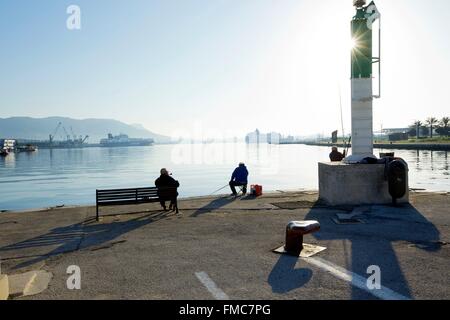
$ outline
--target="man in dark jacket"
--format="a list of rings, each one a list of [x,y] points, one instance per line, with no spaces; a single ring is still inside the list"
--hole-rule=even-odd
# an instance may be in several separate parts
[[[155,181],[155,185],[158,189],[158,195],[160,199],[160,203],[162,207],[165,211],[167,210],[165,202],[170,200],[170,204],[169,208],[178,210],[177,205],[177,198],[178,194],[177,189],[180,185],[178,181],[171,177],[167,169],[163,168],[160,172],[160,177]]]
[[[337,147],[333,147],[332,150],[332,151],[329,156],[332,163],[333,162],[338,162],[342,161],[345,157],[345,155],[339,152]]]
[[[229,183],[231,190],[234,196],[238,196],[235,188],[237,186],[243,186],[243,194],[245,195],[247,191],[248,177],[248,171],[244,163],[240,163],[239,166],[234,171],[232,175],[231,179]]]

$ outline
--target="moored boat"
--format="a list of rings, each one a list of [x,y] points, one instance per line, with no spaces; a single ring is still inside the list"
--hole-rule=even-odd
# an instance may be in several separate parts
[[[33,145],[26,145],[24,146],[20,146],[15,149],[19,152],[34,152],[38,150],[38,147]]]

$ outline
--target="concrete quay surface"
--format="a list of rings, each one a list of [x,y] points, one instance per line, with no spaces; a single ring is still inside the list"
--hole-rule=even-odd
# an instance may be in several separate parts
[[[52,276],[48,286],[42,293],[17,299],[256,299],[450,299],[450,209],[450,195],[445,193],[410,193],[411,204],[394,207],[389,206],[329,207],[317,201],[317,191],[284,192],[264,194],[260,198],[222,196],[182,199],[179,203],[181,214],[162,211],[158,204],[150,204],[101,208],[101,221],[95,222],[95,207],[69,207],[20,212],[0,213],[0,253],[2,273],[11,276],[31,271],[45,271]],[[328,248],[311,258],[299,258],[276,254],[271,251],[284,244],[286,223],[293,220],[319,220],[322,230],[312,235],[305,236],[305,242]],[[75,265],[81,269],[81,290],[68,290],[68,268]],[[373,266],[380,269],[380,289],[368,288],[366,281],[372,274]],[[340,224],[335,222],[337,215],[358,218],[362,223]]]

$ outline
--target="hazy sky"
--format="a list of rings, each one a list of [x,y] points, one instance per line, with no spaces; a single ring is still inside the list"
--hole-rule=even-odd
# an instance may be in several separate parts
[[[340,128],[339,89],[342,94],[346,131],[350,131],[350,46],[349,23],[354,11],[350,0],[72,0],[0,0],[0,117],[21,116],[45,117],[57,115],[78,118],[111,118],[130,123],[140,123],[150,130],[170,135],[181,130],[189,133],[200,128],[208,135],[240,135],[258,127],[263,131],[274,130],[289,134],[325,133]],[[374,128],[407,126],[416,119],[449,116],[448,92],[450,88],[450,0],[377,0],[377,4],[382,15],[383,38],[382,43],[382,99],[374,102]],[[66,28],[67,8],[71,3],[81,7],[81,30],[70,31]]]

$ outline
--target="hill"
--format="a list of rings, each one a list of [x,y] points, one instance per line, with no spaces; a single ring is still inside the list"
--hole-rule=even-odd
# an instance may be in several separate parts
[[[86,119],[80,120],[62,117],[35,118],[27,117],[13,117],[9,118],[0,118],[0,138],[24,139],[41,140],[48,140],[49,134],[53,134],[60,121],[62,124],[55,137],[55,140],[61,140],[65,138],[64,126],[68,134],[72,135],[72,131],[77,136],[84,136],[89,135],[88,143],[97,143],[109,133],[116,135],[121,133],[126,134],[133,138],[153,138],[156,143],[163,143],[170,142],[170,137],[157,134],[146,129],[142,126],[137,124],[129,125],[116,120],[106,119]]]

